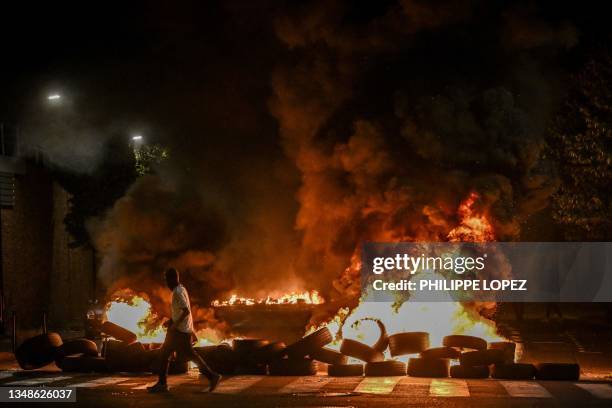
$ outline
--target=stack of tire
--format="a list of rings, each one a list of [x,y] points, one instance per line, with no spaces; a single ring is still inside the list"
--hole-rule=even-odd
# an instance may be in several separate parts
[[[108,369],[105,359],[99,356],[97,346],[93,341],[86,339],[76,339],[67,341],[63,341],[59,334],[51,332],[35,336],[26,340],[16,349],[15,356],[21,368],[25,370],[30,370],[43,367],[54,362],[58,367],[64,371],[79,372],[106,372]]]

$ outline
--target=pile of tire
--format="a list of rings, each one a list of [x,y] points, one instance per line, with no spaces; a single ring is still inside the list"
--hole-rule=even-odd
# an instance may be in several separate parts
[[[319,368],[317,361],[327,362],[342,361],[343,357],[333,350],[324,347],[331,343],[333,339],[331,332],[326,328],[322,328],[310,334],[287,346],[283,351],[281,355],[269,362],[269,374],[276,376],[300,376],[315,375]]]
[[[25,370],[30,370],[40,368],[55,362],[58,367],[64,371],[79,372],[104,372],[109,371],[105,360],[99,356],[97,345],[93,341],[86,339],[79,339],[69,340],[64,342],[58,333],[51,332],[35,336],[26,340],[16,349],[15,356],[20,367]]]
[[[504,364],[504,350],[500,349],[488,349],[488,345],[487,341],[479,337],[464,335],[451,335],[444,337],[443,342],[444,346],[458,351],[459,355],[456,357],[459,361],[459,365],[454,365],[450,367],[449,375],[453,378],[462,378],[467,379],[488,378],[490,375],[490,366],[494,364]]]

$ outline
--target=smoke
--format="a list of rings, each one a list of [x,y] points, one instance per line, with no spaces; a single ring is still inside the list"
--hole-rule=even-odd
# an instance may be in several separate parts
[[[492,31],[480,5],[477,19],[473,2],[434,2],[407,1],[394,4],[364,20],[351,14],[349,3],[330,8],[323,2],[278,19],[277,33],[291,51],[292,59],[274,72],[271,111],[279,119],[280,134],[287,152],[301,172],[302,183],[297,194],[300,205],[295,227],[303,234],[295,268],[315,287],[321,288],[325,297],[343,305],[353,305],[359,295],[358,264],[359,244],[365,241],[443,241],[458,223],[457,206],[472,192],[478,193],[475,212],[489,216],[498,240],[518,239],[524,218],[544,208],[558,184],[552,166],[544,156],[544,128],[548,106],[554,104],[554,96],[547,92],[556,79],[542,80],[539,70],[531,75],[523,66],[512,64],[508,73],[499,68],[507,61],[518,56],[489,48],[492,42],[505,42],[516,48],[568,46],[572,44],[567,25],[558,31],[533,17],[521,32],[513,13],[503,14],[507,25]],[[519,96],[526,82],[536,86],[538,97],[528,101]]]
[[[241,60],[228,69],[231,78],[249,83],[253,76],[272,87],[256,101],[273,115],[277,129],[255,117],[241,99],[222,90],[213,91],[208,105],[224,107],[222,126],[207,130],[214,135],[176,136],[166,141],[171,151],[169,162],[157,169],[156,175],[141,178],[102,220],[92,221],[91,230],[102,258],[100,276],[110,291],[126,286],[151,293],[161,284],[163,270],[170,265],[179,268],[195,303],[204,306],[213,299],[235,294],[263,297],[293,290],[319,289],[331,315],[343,306],[354,306],[359,298],[358,262],[360,244],[365,241],[444,241],[461,220],[456,209],[473,192],[478,194],[472,210],[489,218],[497,240],[518,240],[524,219],[545,207],[557,184],[552,164],[545,157],[544,127],[556,101],[557,78],[551,70],[556,52],[575,43],[575,30],[566,23],[548,23],[538,18],[534,10],[501,10],[488,2],[407,0],[354,5],[350,2],[313,2],[273,12],[276,38],[270,47],[280,50],[261,73],[235,67],[250,65]],[[547,49],[542,59],[530,52],[536,47]],[[250,34],[240,46],[257,45]],[[162,297],[154,295],[153,303],[162,307]],[[232,132],[218,130],[229,125]]]

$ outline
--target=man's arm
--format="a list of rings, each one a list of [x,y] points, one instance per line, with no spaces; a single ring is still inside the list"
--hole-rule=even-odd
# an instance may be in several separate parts
[[[176,329],[181,322],[188,316],[190,312],[188,308],[184,307],[183,309],[182,307],[182,313],[177,320],[178,321],[173,321],[172,326],[171,324],[170,329]]]

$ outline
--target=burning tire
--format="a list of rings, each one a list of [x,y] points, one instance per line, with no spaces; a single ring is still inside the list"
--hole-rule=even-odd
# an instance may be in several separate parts
[[[275,376],[304,376],[315,375],[317,371],[317,366],[316,362],[310,359],[282,359],[274,362],[269,365],[269,374]]]
[[[480,379],[489,377],[490,371],[488,366],[472,366],[456,365],[450,367],[450,377],[454,378],[471,379]]]
[[[536,371],[534,364],[520,364],[495,364],[492,369],[491,373],[491,377],[495,379],[507,379],[522,380],[533,379],[535,375]]]
[[[514,363],[516,347],[516,343],[512,342],[492,342],[494,343],[489,343],[488,348],[491,349],[498,349],[503,350],[504,354],[504,364],[510,364]]]
[[[120,326],[109,321],[105,321],[101,327],[101,331],[106,334],[111,336],[118,340],[122,341],[129,344],[137,341],[137,336],[132,332]]]
[[[409,376],[418,377],[441,378],[448,377],[449,373],[450,359],[433,359],[411,358],[408,363],[407,373]]]
[[[580,367],[578,364],[564,363],[539,363],[535,365],[536,370],[535,377],[538,380],[546,380],[569,381],[578,381],[580,376]]]
[[[462,353],[459,359],[461,365],[474,367],[477,366],[487,366],[493,364],[501,364],[505,362],[504,355],[504,350],[498,349],[489,349],[487,350],[483,350],[471,351]]]
[[[407,332],[405,333],[400,333],[390,336],[389,337],[389,347],[392,357],[421,352],[429,348],[429,334],[425,332]]]
[[[64,357],[78,354],[82,354],[87,356],[98,357],[98,351],[96,343],[90,340],[86,339],[76,339],[65,342],[57,349],[56,354],[56,360]]]
[[[57,350],[63,343],[59,334],[55,333],[49,333],[45,334],[41,334],[26,340],[16,349],[15,356],[21,368],[25,370],[40,368],[53,362],[55,358]]]
[[[347,364],[345,365],[328,365],[328,375],[334,377],[363,376],[364,372],[364,364]]]
[[[108,367],[104,358],[85,355],[69,355],[56,359],[56,364],[62,371],[69,372],[80,372],[84,373],[89,372],[108,372]]]
[[[435,348],[432,348],[425,350],[420,353],[420,358],[431,359],[447,358],[452,359],[459,359],[461,352],[455,348],[449,347],[439,347]]]
[[[365,364],[365,376],[405,376],[407,372],[406,364],[402,362],[398,361],[388,360],[390,361],[373,362]]]
[[[382,352],[376,350],[371,347],[357,341],[349,339],[344,339],[341,344],[340,353],[341,353],[347,356],[353,357],[366,362],[378,362],[384,360],[384,356]]]
[[[473,336],[461,335],[450,335],[443,338],[443,345],[449,347],[453,347],[469,349],[476,350],[487,350],[487,343],[484,339],[477,337]]]
[[[286,350],[288,355],[293,358],[296,359],[306,356],[313,352],[322,348],[333,341],[332,333],[325,327],[306,336],[294,343],[288,346]]]
[[[310,352],[310,357],[315,360],[325,363],[333,365],[343,365],[347,364],[348,358],[347,356],[337,351],[326,348],[322,348],[311,353]]]

